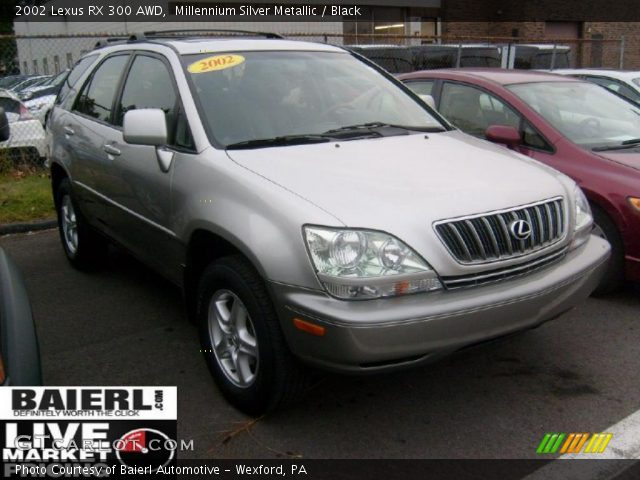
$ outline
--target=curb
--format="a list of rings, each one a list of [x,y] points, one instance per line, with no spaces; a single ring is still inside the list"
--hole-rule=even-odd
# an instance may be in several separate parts
[[[53,228],[57,226],[57,220],[44,220],[42,221],[38,221],[26,223],[16,223],[0,225],[0,235],[23,233],[31,232],[44,230]]]

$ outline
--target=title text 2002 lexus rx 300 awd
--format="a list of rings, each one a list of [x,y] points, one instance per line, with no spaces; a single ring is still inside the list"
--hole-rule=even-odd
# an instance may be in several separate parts
[[[308,377],[302,363],[350,374],[412,366],[475,343],[536,326],[565,312],[589,295],[598,282],[610,250],[606,241],[591,235],[592,221],[587,201],[572,180],[550,168],[459,132],[390,76],[350,52],[331,46],[277,39],[165,37],[159,34],[101,46],[83,57],[70,74],[51,115],[51,172],[63,248],[72,265],[83,269],[104,254],[105,239],[112,239],[183,289],[189,311],[199,324],[203,349],[214,378],[225,396],[241,409],[254,414],[290,402],[304,387]]]

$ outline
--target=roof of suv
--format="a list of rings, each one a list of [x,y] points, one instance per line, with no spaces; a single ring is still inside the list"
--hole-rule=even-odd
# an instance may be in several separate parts
[[[213,38],[205,37],[190,37],[172,38],[166,37],[150,38],[129,43],[133,48],[147,42],[155,44],[163,44],[173,47],[180,54],[190,54],[238,51],[313,51],[336,52],[345,52],[339,47],[318,43],[278,39],[266,39],[253,37],[247,38],[240,38],[236,37]],[[124,44],[122,43],[114,43],[113,46]]]

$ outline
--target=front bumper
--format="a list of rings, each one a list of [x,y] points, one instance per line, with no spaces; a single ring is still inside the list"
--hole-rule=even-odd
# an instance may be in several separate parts
[[[364,301],[344,301],[333,298],[323,292],[274,283],[270,284],[285,336],[292,352],[304,361],[326,369],[356,373],[393,369],[428,361],[466,346],[534,327],[554,318],[577,305],[595,290],[605,269],[610,250],[609,243],[592,235],[586,244],[571,252],[560,262],[528,275],[489,285],[452,291],[444,291],[394,298]],[[310,321],[325,328],[325,336],[315,336],[294,328],[293,318]]]

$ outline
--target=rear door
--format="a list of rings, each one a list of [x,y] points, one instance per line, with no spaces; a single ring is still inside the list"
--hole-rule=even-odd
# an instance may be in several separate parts
[[[130,59],[130,54],[116,54],[107,57],[98,65],[83,85],[68,114],[61,116],[62,130],[65,155],[71,156],[68,163],[73,182],[74,192],[81,203],[81,208],[89,222],[102,229],[106,227],[106,217],[109,205],[108,196],[104,186],[110,174],[110,161],[103,149],[105,141],[113,132],[112,117],[113,104],[125,69]]]
[[[171,183],[174,159],[178,155],[188,155],[188,150],[175,135],[180,122],[181,131],[188,130],[181,112],[178,92],[170,64],[164,56],[146,51],[136,53],[131,63],[114,111],[114,127],[104,146],[110,161],[110,180],[103,187],[116,206],[110,211],[109,221],[113,236],[144,261],[171,278],[175,278],[181,246],[172,231],[171,216]],[[128,144],[124,141],[122,128],[125,112],[144,108],[158,108],[164,110],[169,136],[167,145],[160,147]]]

